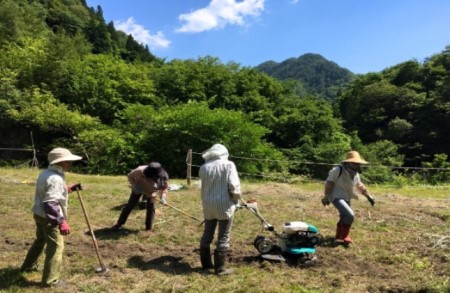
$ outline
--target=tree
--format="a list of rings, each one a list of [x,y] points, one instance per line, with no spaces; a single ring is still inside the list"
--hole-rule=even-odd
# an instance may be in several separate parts
[[[297,173],[307,173],[322,177],[327,170],[320,166],[306,165],[305,162],[316,162],[327,163],[334,162],[340,158],[341,152],[350,150],[350,137],[344,133],[340,120],[333,117],[333,113],[331,105],[325,101],[316,99],[312,97],[299,99],[298,97],[292,97],[278,105],[274,115],[278,117],[269,136],[269,140],[282,149],[286,153],[290,160],[298,162],[291,166],[291,171]]]
[[[125,46],[125,49],[121,52],[122,59],[126,60],[130,62],[140,61],[143,62],[151,62],[156,60],[156,57],[152,54],[150,52],[148,46],[145,46],[139,43],[135,40],[134,39],[132,35],[130,34],[127,38]]]
[[[68,74],[64,82],[61,86],[64,90],[58,93],[58,99],[67,104],[84,113],[100,118],[103,123],[110,124],[115,118],[116,114],[130,103],[138,103],[156,105],[160,105],[160,100],[156,97],[153,82],[148,77],[151,68],[143,65],[132,64],[128,64],[121,60],[107,55],[91,55],[82,60],[74,60],[68,65],[67,70]]]
[[[86,28],[87,39],[92,43],[93,47],[93,54],[109,53],[113,53],[113,48],[110,34],[108,28],[104,22],[100,22],[94,18],[91,18]]]
[[[168,107],[164,107],[159,110],[155,110],[149,106],[132,106],[126,109],[121,116],[121,128],[125,131],[130,131],[134,136],[139,138],[137,149],[148,151],[140,158],[145,162],[152,160],[159,160],[175,177],[184,177],[186,173],[185,158],[188,149],[192,149],[196,152],[200,152],[208,148],[215,143],[222,143],[229,148],[230,154],[237,156],[273,159],[282,159],[282,155],[262,139],[267,129],[251,122],[242,113],[221,109],[210,110],[205,103],[192,102],[185,104]],[[236,163],[240,172],[255,173],[266,173],[283,170],[280,164],[271,164],[267,162],[242,160]],[[202,159],[198,155],[195,159],[196,165],[202,164]]]
[[[9,43],[9,42],[20,43],[21,40],[25,38],[36,37],[38,38],[48,33],[48,29],[46,26],[44,19],[46,12],[40,4],[35,2],[29,3],[25,0],[2,0],[0,4],[0,47]]]

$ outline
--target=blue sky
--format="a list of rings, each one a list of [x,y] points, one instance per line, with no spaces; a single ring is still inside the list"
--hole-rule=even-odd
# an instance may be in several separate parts
[[[316,53],[355,73],[377,72],[389,67],[408,60],[415,59],[421,62],[427,57],[440,52],[450,43],[450,1],[446,0],[87,0],[87,5],[95,8],[101,5],[106,22],[113,21],[117,29],[133,35],[136,40],[149,46],[151,52],[158,57],[168,60],[177,59],[195,59],[209,55],[220,59],[223,64],[233,60],[243,66],[255,66],[263,62],[271,60],[279,62],[292,57],[298,57],[306,53]]]

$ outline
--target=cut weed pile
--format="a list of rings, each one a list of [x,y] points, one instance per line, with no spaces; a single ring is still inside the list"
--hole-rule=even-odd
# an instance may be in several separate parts
[[[80,204],[75,193],[71,194],[69,206],[69,222],[73,231],[66,239],[62,276],[69,284],[62,292],[450,292],[450,187],[431,191],[424,187],[397,189],[369,186],[377,201],[373,209],[364,198],[351,202],[357,215],[351,235],[355,243],[349,247],[335,246],[333,240],[338,213],[333,207],[323,207],[320,202],[323,191],[323,184],[315,183],[293,185],[273,182],[253,183],[242,181],[244,199],[257,199],[261,214],[277,229],[286,221],[304,221],[317,226],[326,241],[317,249],[318,263],[310,268],[261,260],[252,243],[257,235],[270,235],[261,231],[260,222],[247,210],[236,211],[232,233],[231,248],[228,266],[236,268],[235,275],[219,277],[201,271],[198,250],[202,229],[198,222],[168,207],[157,205],[155,232],[150,236],[143,232],[145,211],[137,209],[133,211],[123,229],[114,232],[109,229],[118,218],[122,206],[127,200],[130,192],[125,176],[99,176],[68,173],[65,182],[81,182],[83,186],[82,196],[105,264],[111,270],[106,274],[96,274],[94,270],[98,262]],[[31,169],[0,169],[0,289],[9,292],[41,292],[48,291],[39,287],[41,272],[21,274],[19,268],[34,238],[35,227],[31,211],[34,193],[34,180],[39,172]],[[199,185],[195,181],[191,187],[169,192],[168,202],[197,218],[202,219]],[[171,180],[171,184],[186,184],[181,180]]]

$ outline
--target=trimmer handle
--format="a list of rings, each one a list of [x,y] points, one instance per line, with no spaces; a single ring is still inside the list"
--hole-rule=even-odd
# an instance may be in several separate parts
[[[244,200],[240,199],[240,201],[237,206],[238,207],[243,207],[254,210],[256,213],[258,210],[257,201],[255,200],[250,200],[246,202]]]

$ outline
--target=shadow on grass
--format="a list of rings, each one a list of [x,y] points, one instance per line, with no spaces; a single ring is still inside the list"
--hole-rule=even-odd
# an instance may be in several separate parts
[[[290,267],[297,268],[308,268],[316,265],[318,263],[315,261],[310,262],[308,258],[303,258],[298,256],[280,253],[279,255],[275,254],[273,259],[264,258],[260,255],[245,256],[231,259],[229,263],[244,263],[248,265],[253,264],[257,264],[261,266],[262,265],[267,262],[273,264],[284,264]]]
[[[146,201],[140,201],[136,206],[134,209],[142,210],[146,209],[147,203],[146,205]],[[126,206],[126,203],[123,204],[119,205],[118,205],[111,208],[111,210],[120,211]]]
[[[251,256],[245,256],[237,257],[231,256],[233,257],[229,258],[230,263],[240,263],[242,262],[246,264],[259,263],[261,263],[265,260],[260,256],[262,255],[253,255]]]
[[[94,230],[94,235],[95,233],[96,238],[100,239],[117,240],[121,238],[126,237],[129,235],[136,234],[140,231],[138,230],[133,230],[125,228],[121,228],[117,230],[114,230],[109,227],[105,227],[107,228],[103,228]],[[90,231],[86,231],[85,234],[89,236],[91,236]]]
[[[27,280],[23,275],[19,268],[15,268],[10,267],[6,268],[0,269],[0,290],[7,289],[5,290],[13,292],[15,287],[26,288],[24,287],[29,287],[40,286],[40,282],[32,282]]]
[[[323,242],[320,245],[320,247],[325,247],[334,248],[340,246],[347,248],[349,247],[349,245],[343,242],[337,242],[335,241],[335,237],[329,237],[331,236],[324,238]]]
[[[197,268],[193,268],[188,264],[181,261],[182,257],[179,257],[168,255],[158,257],[149,261],[144,261],[142,256],[135,255],[129,258],[128,261],[128,265],[135,268],[142,270],[149,270],[154,269],[163,272],[175,275],[183,275],[191,273],[200,270]]]

